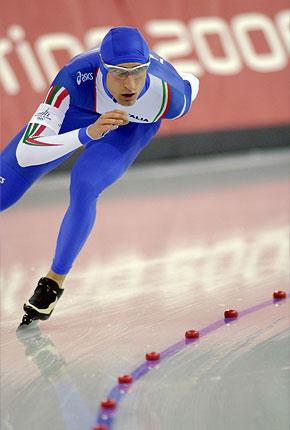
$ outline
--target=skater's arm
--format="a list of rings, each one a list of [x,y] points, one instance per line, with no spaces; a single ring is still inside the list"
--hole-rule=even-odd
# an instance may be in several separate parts
[[[17,147],[16,156],[19,164],[23,167],[42,164],[52,161],[78,148],[81,144],[78,138],[78,130],[74,130],[68,133],[58,135],[62,125],[66,114],[70,106],[70,102],[69,85],[65,86],[55,81],[50,88],[44,100],[40,105],[30,120],[24,134]]]
[[[170,104],[168,110],[163,118],[174,120],[183,116],[188,112],[190,108],[192,103],[197,96],[199,89],[199,80],[193,74],[187,73],[180,73],[180,77],[182,78],[184,85],[184,89],[182,92],[178,89],[172,86],[170,89],[171,91],[170,98]]]
[[[57,159],[92,141],[103,137],[108,131],[112,130],[121,125],[128,123],[128,115],[121,111],[115,111],[109,112],[100,116],[95,123],[88,127],[76,129],[66,133],[59,134],[62,125],[66,114],[70,106],[70,95],[68,89],[59,85],[52,85],[43,103],[38,108],[32,117],[21,140],[18,145],[16,153],[18,163],[23,167],[44,164]]]
[[[163,94],[163,99],[167,105],[161,119],[169,119],[173,120],[179,118],[188,112],[199,91],[199,79],[191,73],[178,72],[171,63],[170,63],[156,53],[151,51],[150,55],[151,59],[151,63],[148,71],[163,81],[163,88],[167,89]]]

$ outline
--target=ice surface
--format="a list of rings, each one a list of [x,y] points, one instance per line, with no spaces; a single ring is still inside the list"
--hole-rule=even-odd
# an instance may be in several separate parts
[[[96,227],[66,282],[66,290],[50,320],[16,333],[16,328],[22,317],[22,304],[30,295],[39,277],[47,272],[53,254],[57,230],[65,209],[67,179],[59,177],[43,180],[18,204],[3,214],[2,223],[1,404],[1,430],[20,429],[91,430],[97,422],[106,422],[113,430],[260,430],[289,430],[289,300],[278,303],[271,303],[272,293],[275,289],[289,290],[289,202],[288,151],[197,161],[133,169],[117,184],[105,193],[99,202]],[[145,352],[156,351],[162,352],[184,340],[184,331],[191,329],[200,330],[223,319],[223,311],[229,307],[241,311],[271,300],[269,304],[228,324],[224,323],[155,365],[119,395],[118,407],[112,415],[100,411],[100,402],[116,387],[118,375],[133,372],[145,363]]]

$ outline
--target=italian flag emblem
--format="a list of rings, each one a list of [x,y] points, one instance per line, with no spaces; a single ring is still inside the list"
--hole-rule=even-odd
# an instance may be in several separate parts
[[[41,133],[46,127],[45,125],[36,124],[34,123],[30,123],[27,127],[23,140],[23,143],[28,145],[37,146],[62,146],[59,144],[52,144],[39,141],[40,137],[38,137]]]
[[[51,87],[44,101],[44,103],[49,104],[57,108],[58,108],[66,96],[68,96],[68,92],[66,89],[66,88],[56,85]]]
[[[163,92],[161,106],[159,111],[155,118],[154,117],[153,122],[155,122],[161,119],[167,112],[169,108],[171,98],[171,94],[170,87],[166,82],[162,81],[162,86]]]
[[[24,144],[41,147],[48,146],[60,146],[60,144],[52,144],[40,141],[41,137],[38,137],[43,131],[47,126],[35,123],[30,123],[27,127],[23,140]],[[57,85],[53,85],[50,89],[44,101],[45,104],[48,104],[56,108],[60,106],[63,101],[69,94],[66,88]],[[41,114],[45,114],[47,112],[42,112]]]

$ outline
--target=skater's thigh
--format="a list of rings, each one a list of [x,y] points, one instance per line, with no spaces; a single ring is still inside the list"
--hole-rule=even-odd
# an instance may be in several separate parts
[[[128,168],[134,159],[134,154],[129,150],[125,152],[118,151],[118,148],[102,142],[102,144],[98,143],[87,148],[81,155],[75,164],[71,174],[71,193],[80,192],[84,198],[84,193],[96,196],[107,187],[116,181]]]
[[[70,153],[57,159],[56,160],[41,164],[36,164],[31,166],[23,167],[19,165],[16,155],[17,146],[22,138],[26,127],[24,127],[11,141],[4,149],[1,155],[1,160],[18,174],[31,184],[41,176],[47,173],[55,168],[59,165],[66,159],[72,155]],[[40,148],[41,151],[44,148]]]
[[[28,190],[35,181],[64,161],[67,156],[62,157],[59,159],[48,163],[26,167],[21,167],[18,162],[16,156],[16,150],[19,142],[24,132],[25,128],[23,128],[11,141],[5,148],[0,157],[1,173],[0,181],[1,211],[9,207],[22,197],[24,193]]]
[[[160,122],[145,126],[144,124],[130,123],[127,126],[121,127],[109,133],[102,138],[89,144],[74,166],[71,177],[71,197],[80,196],[81,199],[95,197],[106,188],[118,180],[134,161],[139,153],[147,144],[156,133],[160,126]]]

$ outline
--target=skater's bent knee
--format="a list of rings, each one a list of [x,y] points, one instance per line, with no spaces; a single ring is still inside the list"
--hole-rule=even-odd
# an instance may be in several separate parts
[[[91,183],[90,181],[83,179],[78,180],[80,181],[72,181],[71,184],[70,189],[70,193],[71,201],[84,203],[95,202],[97,199],[102,190],[102,187],[97,184],[99,183]]]
[[[23,177],[14,170],[2,159],[1,162],[0,188],[0,207],[1,211],[5,210],[14,204],[25,192],[29,188],[31,184]]]

